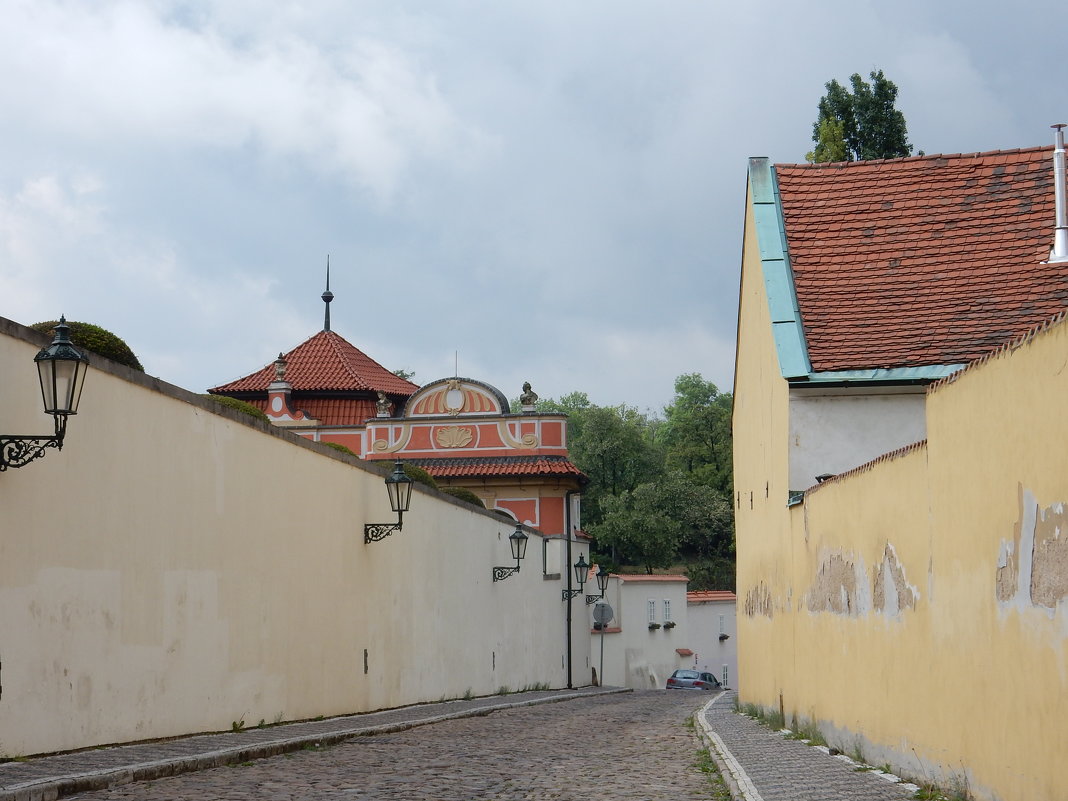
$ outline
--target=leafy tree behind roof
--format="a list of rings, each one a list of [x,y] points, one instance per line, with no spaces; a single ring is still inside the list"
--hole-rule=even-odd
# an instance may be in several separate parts
[[[871,84],[864,80],[857,72],[850,77],[851,92],[833,79],[825,85],[827,92],[819,101],[817,119],[813,126],[813,138],[816,148],[805,156],[808,161],[817,163],[906,157],[912,155],[913,145],[909,143],[905,117],[895,106],[898,90],[897,86],[885,77],[881,69],[870,73]]]

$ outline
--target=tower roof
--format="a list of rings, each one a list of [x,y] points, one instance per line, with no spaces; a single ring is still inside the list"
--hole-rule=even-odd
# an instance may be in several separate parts
[[[394,395],[410,396],[418,389],[417,385],[394,374],[333,331],[322,330],[283,356],[286,361],[285,379],[298,392],[383,392]],[[208,391],[217,394],[244,392],[266,392],[270,383],[275,380],[273,362],[242,378],[213,388]]]

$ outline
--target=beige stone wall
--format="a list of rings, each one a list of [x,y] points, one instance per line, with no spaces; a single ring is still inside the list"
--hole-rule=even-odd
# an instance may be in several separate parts
[[[327,448],[224,409],[162,382],[94,358],[79,414],[70,421],[65,448],[20,469],[0,472],[0,756],[14,756],[232,727],[374,709],[533,685],[563,686],[563,618],[558,585],[542,579],[539,538],[532,534],[529,568],[503,582],[492,583],[491,567],[510,564],[509,526],[490,515],[417,487],[402,531],[379,543],[363,544],[363,523],[392,520],[381,473]],[[22,434],[50,432],[52,420],[40,411],[33,357],[41,344],[32,333],[0,317],[0,431]],[[576,652],[576,684],[588,684],[588,653]]]
[[[817,723],[829,741],[849,754],[859,750],[871,764],[889,763],[901,773],[967,787],[976,799],[1049,800],[1064,798],[1063,749],[1068,739],[1068,572],[1068,420],[1062,410],[1068,391],[1068,326],[1063,321],[930,389],[926,404],[928,443],[895,453],[809,492],[803,505],[789,509],[778,499],[778,529],[756,513],[739,512],[739,636],[742,700],[785,712],[788,721]],[[751,456],[735,442],[743,476],[756,475]],[[735,422],[742,431],[761,428],[748,412]],[[739,379],[752,382],[752,375],[739,366]],[[754,390],[739,383],[740,395]]]

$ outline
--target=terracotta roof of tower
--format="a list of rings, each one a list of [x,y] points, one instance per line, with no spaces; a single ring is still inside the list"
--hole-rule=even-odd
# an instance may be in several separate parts
[[[961,155],[940,155],[890,160],[812,165],[775,165],[789,255],[810,364],[816,372],[961,363],[972,360],[1068,306],[1068,263],[1044,264],[1053,241],[1054,201],[1051,147]]]
[[[417,385],[394,374],[334,332],[322,330],[284,355],[287,362],[285,379],[297,391],[382,391],[389,394],[409,396],[419,389]],[[214,393],[239,392],[265,392],[275,376],[273,363],[247,376],[209,390]]]
[[[526,455],[520,456],[485,457],[465,457],[414,459],[408,461],[422,468],[435,477],[450,478],[473,478],[509,476],[555,477],[560,476],[574,477],[583,482],[587,478],[567,457],[547,455]]]

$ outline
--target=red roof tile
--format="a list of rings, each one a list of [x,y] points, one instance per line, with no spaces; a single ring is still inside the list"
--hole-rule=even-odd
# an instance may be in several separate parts
[[[737,597],[735,593],[730,591],[691,591],[687,593],[687,603],[695,603],[715,601],[736,601]]]
[[[357,391],[372,392],[381,391],[395,395],[410,396],[417,390],[418,386],[394,374],[334,332],[322,330],[285,355],[287,363],[285,380],[293,386],[294,391]],[[245,377],[209,390],[214,393],[247,392],[266,392],[269,384],[275,379],[273,363]]]
[[[816,372],[968,362],[1068,306],[1068,263],[1045,265],[1053,239],[1054,205],[1051,147],[968,155],[941,155],[892,160],[814,165],[776,165],[790,259],[811,365]]]
[[[537,476],[542,477],[565,476],[585,479],[584,474],[564,456],[515,456],[513,457],[461,457],[434,459],[411,459],[411,463],[421,467],[436,478],[470,478],[516,476]]]

